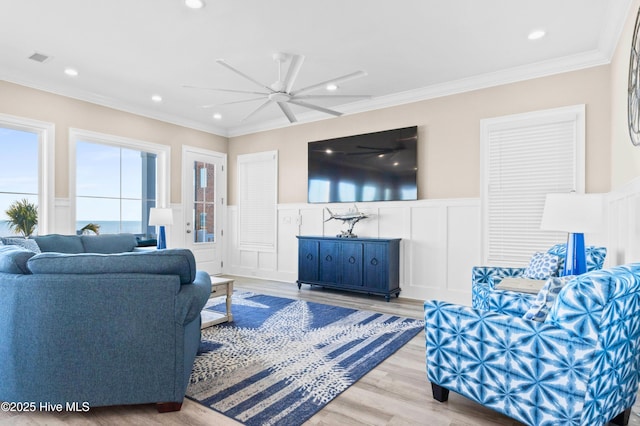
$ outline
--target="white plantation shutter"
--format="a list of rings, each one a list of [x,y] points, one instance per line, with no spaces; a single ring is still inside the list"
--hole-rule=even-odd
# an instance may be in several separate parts
[[[584,105],[577,106],[482,120],[481,125],[481,147],[483,158],[482,183],[483,227],[483,259],[486,265],[515,266],[526,266],[534,252],[546,250],[555,243],[566,241],[566,233],[539,230],[546,193],[584,192]]]
[[[239,248],[243,250],[266,251],[276,251],[276,228],[278,155],[277,150],[259,153],[242,155],[238,155],[238,234]]]

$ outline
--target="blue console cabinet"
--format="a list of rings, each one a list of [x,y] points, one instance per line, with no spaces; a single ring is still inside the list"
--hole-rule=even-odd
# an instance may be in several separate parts
[[[401,290],[399,286],[399,239],[347,238],[298,236],[298,289],[302,284],[306,284],[366,293],[384,295],[388,302],[392,293],[398,296]]]

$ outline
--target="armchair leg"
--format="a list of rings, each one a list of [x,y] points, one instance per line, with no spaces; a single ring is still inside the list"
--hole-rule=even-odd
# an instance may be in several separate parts
[[[627,426],[630,418],[631,411],[631,407],[629,407],[622,412],[613,419],[611,421],[613,424],[621,426]]]
[[[434,383],[432,383],[432,388],[433,398],[436,400],[440,402],[446,402],[448,399],[449,394],[449,390]]]
[[[165,402],[163,403],[157,403],[156,406],[159,413],[163,413],[179,411],[181,410],[182,403],[180,402]]]

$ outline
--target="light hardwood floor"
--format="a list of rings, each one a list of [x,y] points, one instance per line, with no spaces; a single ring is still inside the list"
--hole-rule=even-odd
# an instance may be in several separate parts
[[[424,333],[420,333],[408,343],[336,398],[308,421],[304,425],[414,425],[447,426],[515,425],[520,423],[477,404],[452,392],[447,403],[439,403],[432,398],[430,385],[426,378],[425,363],[425,342]],[[223,426],[240,424],[191,400],[185,399],[181,412],[158,414],[154,405],[105,407],[94,408],[87,413],[12,413],[0,412],[0,425],[210,425]],[[236,277],[234,289],[348,307],[387,313],[414,318],[422,318],[423,312],[422,301],[394,297],[388,304],[383,297],[343,292],[304,285],[299,291],[296,284]],[[629,425],[640,426],[640,403],[635,404]]]

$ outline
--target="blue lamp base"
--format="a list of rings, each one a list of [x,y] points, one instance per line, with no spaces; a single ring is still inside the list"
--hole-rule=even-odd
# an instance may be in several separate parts
[[[586,256],[584,238],[584,233],[570,233],[568,237],[567,243],[566,256],[563,274],[563,276],[570,275],[578,275],[586,273]]]
[[[159,232],[157,240],[157,249],[166,249],[166,237],[165,226],[161,225],[160,227],[159,225]]]

